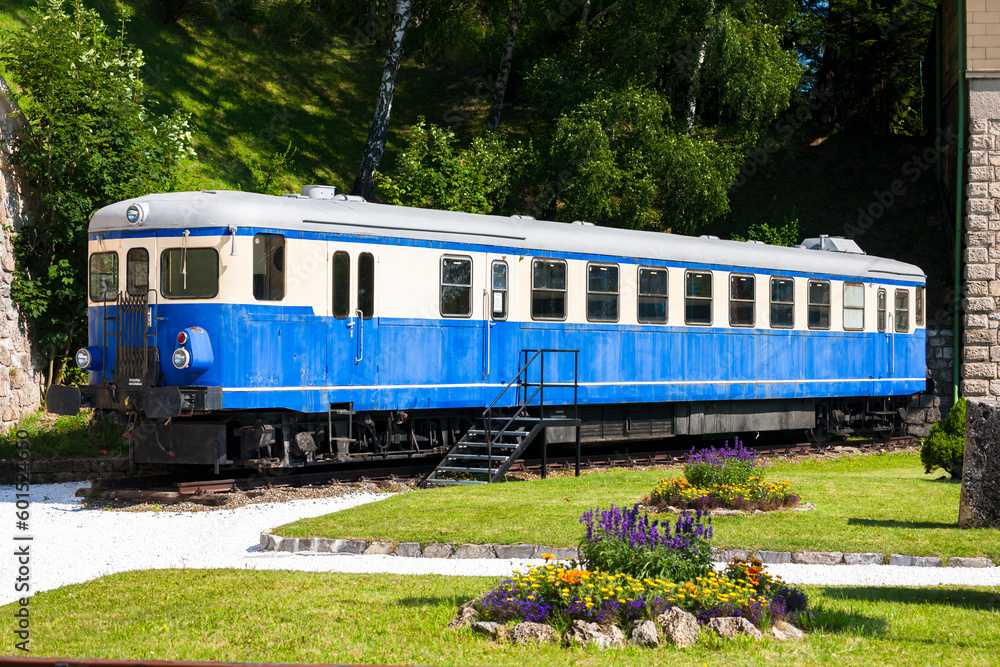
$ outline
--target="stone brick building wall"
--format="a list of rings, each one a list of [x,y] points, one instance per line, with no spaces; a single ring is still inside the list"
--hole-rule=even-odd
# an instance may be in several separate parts
[[[963,263],[963,342],[960,393],[967,397],[1000,397],[1000,338],[1000,274],[997,269],[1000,258],[1000,148],[1000,77],[969,78],[969,135]]]
[[[929,330],[927,332],[927,361],[928,375],[934,382],[934,392],[918,396],[915,402],[911,404],[905,420],[907,433],[922,438],[928,434],[931,426],[946,415],[952,404],[952,389],[954,354],[952,330]]]
[[[14,265],[12,238],[28,220],[21,184],[9,165],[8,158],[11,139],[18,128],[18,121],[13,115],[17,107],[9,95],[5,82],[0,77],[0,225],[2,236],[0,240],[0,433],[16,424],[21,417],[38,409],[41,401],[41,385],[43,377],[32,347],[32,342],[26,322],[10,299]]]

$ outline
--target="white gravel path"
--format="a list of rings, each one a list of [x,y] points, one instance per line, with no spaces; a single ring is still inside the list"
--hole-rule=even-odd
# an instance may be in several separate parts
[[[361,573],[424,574],[501,577],[540,561],[488,559],[484,560],[402,558],[393,556],[332,554],[291,554],[258,551],[260,532],[297,519],[322,515],[385,498],[385,494],[360,493],[338,498],[298,500],[285,503],[255,504],[235,509],[186,513],[170,512],[115,512],[84,509],[73,493],[88,482],[32,486],[29,531],[18,530],[13,486],[0,486],[0,525],[7,524],[0,564],[0,605],[24,595],[15,591],[18,565],[15,548],[30,544],[30,580],[32,593],[43,591],[121,571],[170,568],[234,568]],[[978,569],[863,566],[772,565],[767,568],[790,583],[874,586],[929,586],[947,584],[1000,587],[1000,568]],[[32,541],[14,541],[15,536],[32,535]]]

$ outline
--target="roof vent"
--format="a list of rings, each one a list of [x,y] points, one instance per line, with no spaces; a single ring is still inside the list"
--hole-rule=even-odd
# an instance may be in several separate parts
[[[858,245],[855,241],[838,236],[832,237],[828,235],[822,234],[817,238],[810,238],[806,239],[796,247],[805,249],[844,253],[849,254],[858,254],[862,255],[866,254]]]
[[[318,185],[306,185],[301,187],[302,195],[310,199],[330,200],[334,197],[336,188],[334,186]]]
[[[368,202],[364,197],[359,195],[355,195],[339,194],[331,198],[337,201],[364,202]]]
[[[699,238],[707,239],[712,240],[720,240],[720,237],[719,237],[715,235],[700,235]]]
[[[517,214],[515,214],[510,216],[511,218],[527,220],[536,220],[533,216]]]
[[[575,220],[570,223],[574,225],[589,226],[595,226],[595,223],[586,221],[579,220]]]

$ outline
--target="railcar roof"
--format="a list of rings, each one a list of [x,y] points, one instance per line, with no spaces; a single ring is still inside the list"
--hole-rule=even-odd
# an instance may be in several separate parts
[[[125,220],[126,209],[133,203],[142,203],[147,212],[139,230],[229,227],[259,227],[310,232],[338,233],[501,246],[520,249],[580,253],[813,273],[839,274],[880,279],[921,280],[926,274],[915,265],[873,256],[631,230],[586,225],[393,206],[339,199],[312,199],[301,197],[282,197],[231,191],[206,191],[149,195],[113,204],[96,211],[90,222],[89,233],[137,230]]]

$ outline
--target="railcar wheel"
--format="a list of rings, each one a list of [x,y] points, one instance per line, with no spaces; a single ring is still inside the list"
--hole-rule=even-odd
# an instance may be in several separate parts
[[[834,435],[825,425],[817,425],[817,426],[807,431],[809,435],[811,442],[817,445],[821,445],[830,441]]]

